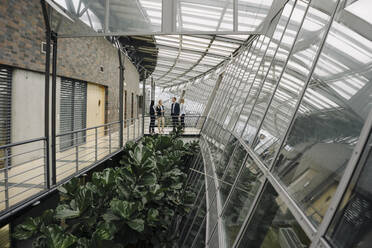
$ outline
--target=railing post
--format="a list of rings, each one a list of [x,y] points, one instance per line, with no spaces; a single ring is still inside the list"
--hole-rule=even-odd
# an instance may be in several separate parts
[[[108,128],[109,140],[109,152],[111,155],[111,130],[110,126],[108,126],[109,130]]]
[[[76,161],[76,172],[80,171],[79,170],[79,153],[78,155],[79,151],[79,146],[77,142],[76,145],[75,149]],[[77,141],[78,137],[78,133],[75,133],[75,138]]]
[[[9,159],[9,154],[8,149],[10,148],[5,148],[5,163],[4,178],[5,196],[5,206],[7,210],[9,207],[9,186],[8,177]]]
[[[98,135],[97,126],[95,129],[95,161],[97,161],[98,157]]]

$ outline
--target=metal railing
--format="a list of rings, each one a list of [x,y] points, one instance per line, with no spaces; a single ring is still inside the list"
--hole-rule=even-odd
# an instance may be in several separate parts
[[[206,116],[198,115],[187,115],[183,118],[179,117],[175,117],[168,115],[164,115],[164,134],[168,134],[172,131],[174,126],[178,126],[179,125],[184,127],[184,135],[199,135],[202,128],[206,119]],[[157,116],[155,116],[154,121],[154,133],[162,133],[163,127],[161,122]],[[146,134],[150,134],[151,122],[151,117],[147,114],[144,119],[145,124],[145,128],[144,133]]]
[[[46,189],[47,185],[48,168],[46,166],[46,140],[45,136],[40,138],[27,140],[6,145],[0,146],[0,211],[6,210],[22,201],[24,196],[28,197],[28,196],[36,194]]]
[[[127,142],[137,140],[143,136],[142,130],[143,120],[141,115],[138,118],[128,119],[122,122],[118,121],[101,125],[68,132],[62,133],[56,135],[56,145],[54,150],[47,146],[47,138],[43,137],[0,146],[0,219],[36,201],[38,197],[53,190],[59,185],[76,176],[80,175],[121,151]],[[53,161],[53,156],[49,154],[50,158],[47,157],[48,149],[55,152],[55,161]],[[122,134],[123,146],[120,145],[120,136],[121,124],[123,132]],[[56,179],[54,184],[52,179],[54,174]]]

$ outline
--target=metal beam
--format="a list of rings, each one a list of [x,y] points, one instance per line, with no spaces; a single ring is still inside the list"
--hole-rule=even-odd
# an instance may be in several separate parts
[[[105,15],[104,30],[106,34],[109,32],[109,28],[110,12],[110,0],[105,0]]]

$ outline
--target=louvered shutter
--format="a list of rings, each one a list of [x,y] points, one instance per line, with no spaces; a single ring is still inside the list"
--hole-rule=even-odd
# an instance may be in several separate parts
[[[61,81],[61,92],[60,115],[60,133],[64,133],[82,129],[86,128],[86,117],[87,83],[64,78]],[[72,146],[72,145],[84,143],[86,139],[85,136],[85,132],[78,132],[77,136],[74,134],[62,136],[60,140],[60,149],[63,150]]]
[[[12,79],[12,68],[0,65],[0,146],[3,145],[11,143],[11,101]],[[6,161],[10,167],[10,158],[4,158],[10,156],[10,149],[2,149],[0,152],[0,157],[5,159],[0,159],[0,168],[4,168]]]
[[[73,128],[73,87],[74,89],[72,80],[67,79],[63,78],[61,81],[60,102],[60,133],[72,132]],[[65,135],[60,137],[60,149],[63,150],[73,145],[73,139],[72,135]]]
[[[74,99],[73,106],[74,112],[73,119],[74,117],[73,124],[73,130],[85,129],[86,125],[86,110],[87,88],[87,84],[84,82],[75,82],[74,87]],[[86,137],[85,132],[79,132],[78,134],[77,132],[78,138],[74,141],[79,144],[84,143],[86,139]]]

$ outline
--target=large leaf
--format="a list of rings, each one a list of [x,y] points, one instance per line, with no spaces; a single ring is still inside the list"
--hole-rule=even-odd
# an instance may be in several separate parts
[[[72,196],[75,194],[78,189],[80,185],[80,181],[79,179],[74,177],[68,182],[59,187],[58,189],[61,193]]]
[[[139,182],[139,185],[144,186],[148,186],[155,185],[157,182],[157,178],[155,173],[145,173],[141,178]]]
[[[28,217],[21,225],[16,226],[14,234],[13,233],[14,238],[21,240],[25,240],[30,238],[38,233],[41,219],[37,217],[37,218]]]
[[[134,184],[136,179],[135,175],[132,172],[129,168],[123,168],[120,173],[120,176],[122,176],[116,179],[118,180],[122,180],[127,183],[130,184]]]
[[[77,238],[71,234],[66,234],[64,230],[59,226],[55,225],[51,225],[53,226],[44,227],[42,231],[44,236],[45,236],[47,247],[52,248],[68,248],[70,247],[77,242]]]
[[[158,220],[159,215],[159,211],[156,209],[151,208],[151,209],[148,210],[147,215],[147,221],[152,222],[154,222]]]
[[[97,242],[100,240],[111,240],[114,238],[115,230],[115,226],[108,223],[102,222],[100,222],[97,226],[96,230],[95,231],[92,236],[93,239]]]
[[[71,209],[71,206],[70,206],[66,204],[63,204],[58,206],[57,205],[55,217],[57,219],[70,219],[75,218],[80,216],[80,211],[76,209]]]
[[[130,219],[131,216],[136,210],[137,205],[131,202],[118,200],[119,199],[115,199],[110,202],[110,206],[114,214],[115,214],[125,219]]]
[[[134,230],[138,232],[143,232],[144,230],[144,220],[142,219],[134,219],[129,221],[128,222],[128,226]]]

